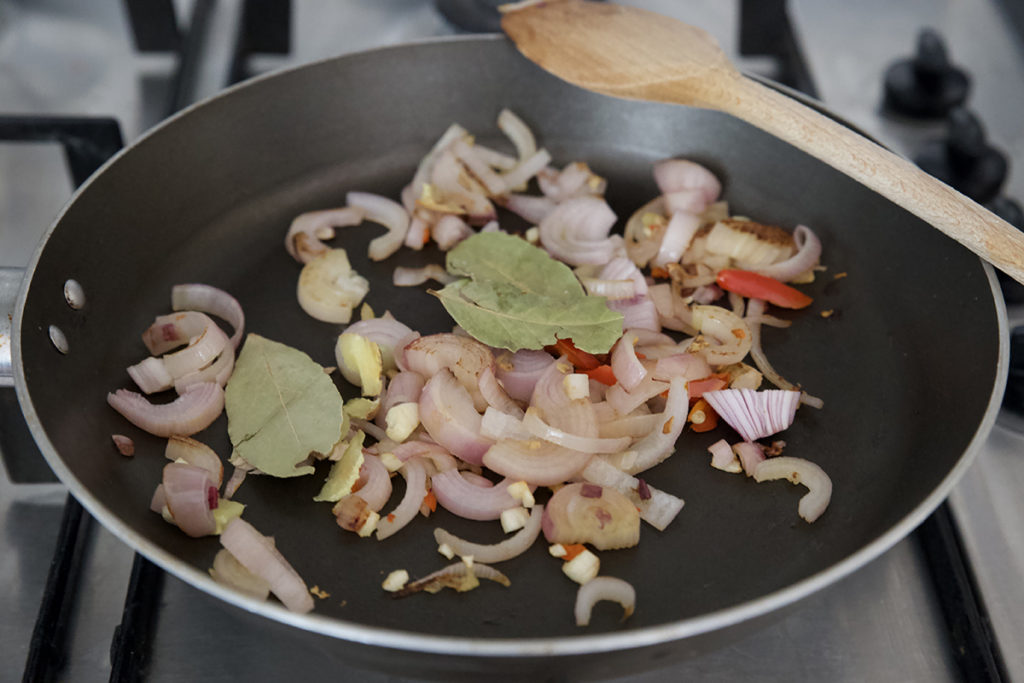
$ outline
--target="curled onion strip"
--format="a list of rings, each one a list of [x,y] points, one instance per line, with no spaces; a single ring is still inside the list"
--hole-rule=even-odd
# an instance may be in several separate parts
[[[658,464],[673,454],[676,441],[684,426],[689,408],[689,394],[686,380],[680,377],[675,377],[670,382],[668,396],[660,425],[630,447],[638,455],[634,466],[625,469],[628,473],[633,474],[644,471]]]
[[[173,385],[177,393],[181,394],[186,388],[195,384],[206,382],[215,382],[221,386],[225,386],[233,371],[235,362],[235,354],[230,350],[225,348],[215,361],[203,368],[186,374],[174,380]]]
[[[484,412],[481,422],[481,434],[486,437],[497,441],[505,439],[529,439],[531,435],[522,424],[521,417],[517,417],[500,410],[490,405]]]
[[[237,299],[224,290],[208,285],[195,283],[173,285],[171,292],[171,303],[173,310],[178,311],[192,310],[217,316],[230,324],[233,330],[230,340],[233,349],[237,349],[244,333],[245,321],[244,311]]]
[[[662,193],[670,193],[685,190],[697,190],[702,192],[706,205],[716,201],[721,192],[721,183],[715,175],[703,166],[693,161],[682,159],[668,159],[654,164],[653,173],[655,181]]]
[[[465,540],[441,528],[434,529],[434,537],[438,544],[448,544],[457,555],[463,557],[472,557],[475,562],[494,563],[508,560],[525,552],[536,540],[540,533],[543,509],[542,505],[535,505],[525,526],[514,535],[507,539],[495,544],[480,544]]]
[[[529,126],[510,110],[506,108],[500,111],[497,118],[497,126],[509,139],[514,145],[520,161],[527,159],[536,153],[537,149],[535,138]]]
[[[495,369],[495,375],[511,398],[521,401],[530,401],[538,380],[555,360],[551,355],[541,350],[520,350],[513,353],[504,353],[496,358]]]
[[[662,267],[669,263],[676,263],[681,259],[682,255],[690,245],[700,226],[699,217],[693,213],[675,210],[664,231],[659,249],[651,263],[656,267]]]
[[[751,330],[744,320],[731,311],[717,306],[693,306],[693,318],[698,329],[704,336],[717,342],[698,351],[711,365],[720,366],[741,362],[751,350],[752,346]]]
[[[818,263],[822,249],[821,242],[811,229],[803,225],[798,225],[794,231],[793,235],[797,250],[796,254],[786,260],[766,266],[761,266],[751,269],[760,274],[775,278],[784,282],[789,281],[808,271]]]
[[[217,383],[207,382],[190,386],[176,399],[170,403],[158,405],[153,404],[140,394],[123,388],[108,394],[107,399],[109,405],[136,426],[156,436],[167,437],[174,435],[188,436],[204,429],[215,421],[224,408],[224,391]]]
[[[751,345],[750,354],[757,368],[767,380],[780,389],[795,391],[801,391],[801,403],[817,408],[822,408],[824,403],[821,399],[801,390],[780,375],[774,368],[768,359],[762,347],[760,323],[756,322],[763,314],[766,305],[764,300],[751,298],[748,302],[747,309],[748,319],[752,321],[749,327],[751,335]]]
[[[508,188],[516,188],[527,185],[525,184],[551,162],[551,154],[545,149],[539,149],[531,156],[525,159],[517,166],[513,169],[505,173],[502,177],[503,181]]]
[[[619,603],[624,608],[622,620],[627,619],[634,612],[636,600],[635,589],[630,583],[618,578],[606,576],[597,576],[581,586],[578,590],[574,608],[574,615],[577,626],[585,626],[589,625],[592,609],[597,602],[605,600]]]
[[[387,234],[373,239],[370,243],[368,252],[371,259],[377,261],[385,259],[399,249],[403,243],[409,228],[410,218],[408,213],[402,205],[382,196],[364,192],[349,192],[346,196],[346,203],[364,211],[366,220],[378,223],[387,228]]]
[[[384,540],[404,527],[415,518],[427,493],[427,474],[422,460],[415,458],[406,461],[399,471],[406,480],[406,491],[399,505],[390,513],[382,517],[376,532],[378,540]]]
[[[218,489],[223,481],[223,464],[220,458],[209,446],[189,437],[181,436],[170,436],[165,449],[165,457],[172,462],[182,460],[189,464],[202,468],[207,471],[213,485]]]
[[[557,206],[538,226],[541,244],[552,256],[571,265],[598,264],[606,263],[614,256],[616,242],[609,238],[609,231],[616,221],[616,215],[603,199],[588,196],[568,199]]]
[[[512,193],[498,201],[508,210],[518,215],[532,224],[539,224],[557,205],[556,201],[548,197]]]
[[[821,467],[805,459],[787,456],[781,456],[767,459],[757,465],[753,475],[757,482],[779,479],[787,479],[794,484],[803,484],[809,491],[800,500],[798,506],[798,514],[808,522],[814,522],[826,509],[830,501],[832,490],[832,481]]]
[[[285,248],[293,258],[302,263],[306,263],[329,249],[321,240],[334,238],[336,228],[359,225],[365,219],[365,210],[355,207],[340,208],[309,212],[300,215],[293,219],[285,238]]]

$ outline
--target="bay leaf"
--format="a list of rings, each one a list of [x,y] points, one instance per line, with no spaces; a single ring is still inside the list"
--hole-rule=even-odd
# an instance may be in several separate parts
[[[476,339],[491,346],[509,349],[538,349],[556,342],[557,338],[572,339],[577,348],[594,353],[606,353],[622,334],[622,314],[608,309],[605,298],[588,295],[568,266],[552,258],[543,250],[519,238],[503,233],[480,233],[465,240],[448,253],[447,264],[449,272],[469,277],[454,282],[434,293],[459,325]]]
[[[225,409],[227,413],[229,437],[237,455],[263,472],[278,477],[292,477],[313,473],[314,467],[307,465],[298,467],[314,451],[327,454],[340,439],[342,424],[342,398],[332,379],[321,366],[300,350],[251,333],[247,337],[225,391]]]

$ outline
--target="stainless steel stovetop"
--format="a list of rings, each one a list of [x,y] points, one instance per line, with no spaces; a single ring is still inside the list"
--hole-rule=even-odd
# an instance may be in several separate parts
[[[965,678],[955,659],[948,628],[921,544],[912,536],[845,580],[810,597],[777,622],[732,645],[663,670],[642,673],[619,680],[898,681],[956,681]],[[1002,6],[994,0],[908,0],[892,1],[789,0],[794,39],[804,53],[820,98],[831,108],[902,153],[912,155],[923,140],[941,133],[942,125],[913,123],[879,115],[882,73],[893,60],[910,54],[919,29],[932,26],[944,35],[952,58],[973,75],[970,105],[986,125],[990,140],[1016,161],[1024,158],[1024,49]],[[0,113],[108,115],[119,119],[127,143],[162,117],[173,57],[135,52],[122,4],[111,0],[83,3],[70,0],[0,2]],[[321,650],[322,643],[227,606],[169,576],[164,581],[146,681],[327,679],[371,681],[403,681],[387,674],[345,668]],[[1024,419],[1004,410],[971,470],[950,497],[951,506],[1009,679],[1024,681],[1024,475]],[[2,680],[20,678],[60,525],[67,490],[60,484],[16,484],[0,473],[0,651],[7,665],[0,672]],[[365,48],[457,32],[432,3],[418,0],[293,0],[291,54],[250,60],[253,69],[263,71]],[[115,627],[120,623],[134,553],[98,525],[91,525],[60,679],[97,682],[111,677],[110,650]],[[38,239],[72,191],[58,147],[46,144],[0,145],[0,266],[24,267]],[[774,61],[740,56],[737,34],[740,3],[717,0],[629,0],[635,3],[707,28],[745,69],[773,76]],[[223,86],[241,0],[210,3],[212,13],[190,96],[195,99],[211,95]],[[1024,177],[1011,170],[1005,194],[1024,199]],[[184,17],[193,3],[183,0],[176,5]],[[1024,323],[1024,315],[1011,308],[1011,318]]]

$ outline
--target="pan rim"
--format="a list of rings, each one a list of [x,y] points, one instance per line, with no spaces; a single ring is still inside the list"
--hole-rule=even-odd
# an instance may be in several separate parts
[[[599,652],[620,651],[665,644],[716,631],[778,611],[842,579],[883,554],[904,538],[940,505],[973,462],[996,421],[1006,383],[1009,354],[1007,312],[993,267],[979,259],[992,291],[999,336],[999,346],[993,386],[985,412],[963,454],[937,487],[920,503],[888,531],[834,565],[782,589],[732,607],[686,619],[627,631],[538,638],[485,638],[437,635],[366,625],[316,614],[294,614],[276,602],[260,602],[218,584],[205,572],[177,558],[138,533],[110,511],[81,482],[65,464],[43,428],[26,383],[21,351],[22,320],[33,274],[51,235],[74,203],[106,169],[139,144],[190,113],[240,89],[329,62],[435,43],[474,42],[489,43],[506,41],[501,33],[424,39],[332,57],[264,74],[230,87],[212,97],[191,105],[153,127],[113,156],[71,196],[42,237],[31,258],[17,298],[13,320],[12,351],[15,390],[28,427],[48,463],[72,495],[113,534],[166,571],[198,589],[243,610],[293,627],[350,642],[427,654],[494,658],[507,657],[520,658],[582,655]],[[835,116],[820,104],[782,87],[786,93]]]

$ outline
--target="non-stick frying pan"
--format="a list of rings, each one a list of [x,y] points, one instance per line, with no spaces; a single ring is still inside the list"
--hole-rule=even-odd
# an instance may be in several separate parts
[[[528,63],[500,36],[429,42],[352,55],[255,80],[173,117],[112,160],[80,190],[55,223],[34,258],[16,309],[14,356],[17,391],[28,423],[52,468],[90,512],[129,544],[175,575],[233,604],[332,639],[326,647],[353,661],[381,668],[441,676],[486,670],[492,673],[610,673],[652,666],[715,643],[858,568],[902,538],[939,503],[962,473],[993,419],[1005,380],[1005,318],[990,267],[927,225],[811,158],[740,122],[711,112],[609,99],[569,87]],[[396,196],[431,143],[455,120],[491,145],[507,145],[493,122],[502,106],[511,108],[530,124],[558,164],[583,159],[609,180],[608,200],[622,219],[657,193],[649,164],[665,157],[691,157],[718,173],[733,212],[789,227],[805,222],[821,235],[827,269],[808,290],[816,300],[787,330],[766,330],[765,348],[778,369],[826,401],[823,410],[804,409],[785,436],[788,454],[815,460],[830,474],[835,486],[830,509],[812,526],[795,514],[802,489],[780,482],[762,484],[711,469],[705,446],[730,433],[683,434],[675,456],[647,474],[648,481],[687,500],[683,512],[663,534],[645,527],[638,548],[602,553],[602,572],[632,581],[638,592],[637,612],[625,624],[607,604],[585,630],[572,623],[575,588],[541,544],[502,566],[513,584],[394,600],[379,587],[384,575],[399,567],[421,576],[443,565],[430,532],[439,525],[478,540],[498,540],[491,530],[439,511],[382,543],[339,530],[326,505],[312,502],[325,474],[286,480],[250,476],[239,491],[247,520],[270,536],[305,579],[330,593],[310,616],[293,615],[274,602],[256,603],[216,584],[206,575],[219,542],[187,537],[147,508],[164,463],[162,441],[135,430],[105,404],[106,392],[131,385],[124,368],[146,355],[138,334],[170,308],[170,287],[181,282],[205,282],[233,292],[246,310],[247,329],[304,350],[328,366],[340,328],[304,315],[294,298],[299,266],[284,252],[283,237],[291,219],[301,212],[341,205],[350,189]],[[372,284],[368,302],[425,333],[450,329],[452,322],[430,294],[390,285],[393,266],[443,261],[441,252],[403,252],[380,264],[366,260],[366,246],[379,227],[346,228],[336,240]],[[226,457],[230,451],[223,418],[198,436]],[[78,311],[68,306],[62,292],[69,277],[81,283],[87,304]],[[137,443],[137,456],[124,459],[111,446],[111,433],[129,433]],[[51,324],[65,333],[69,352],[61,355],[48,338]]]

